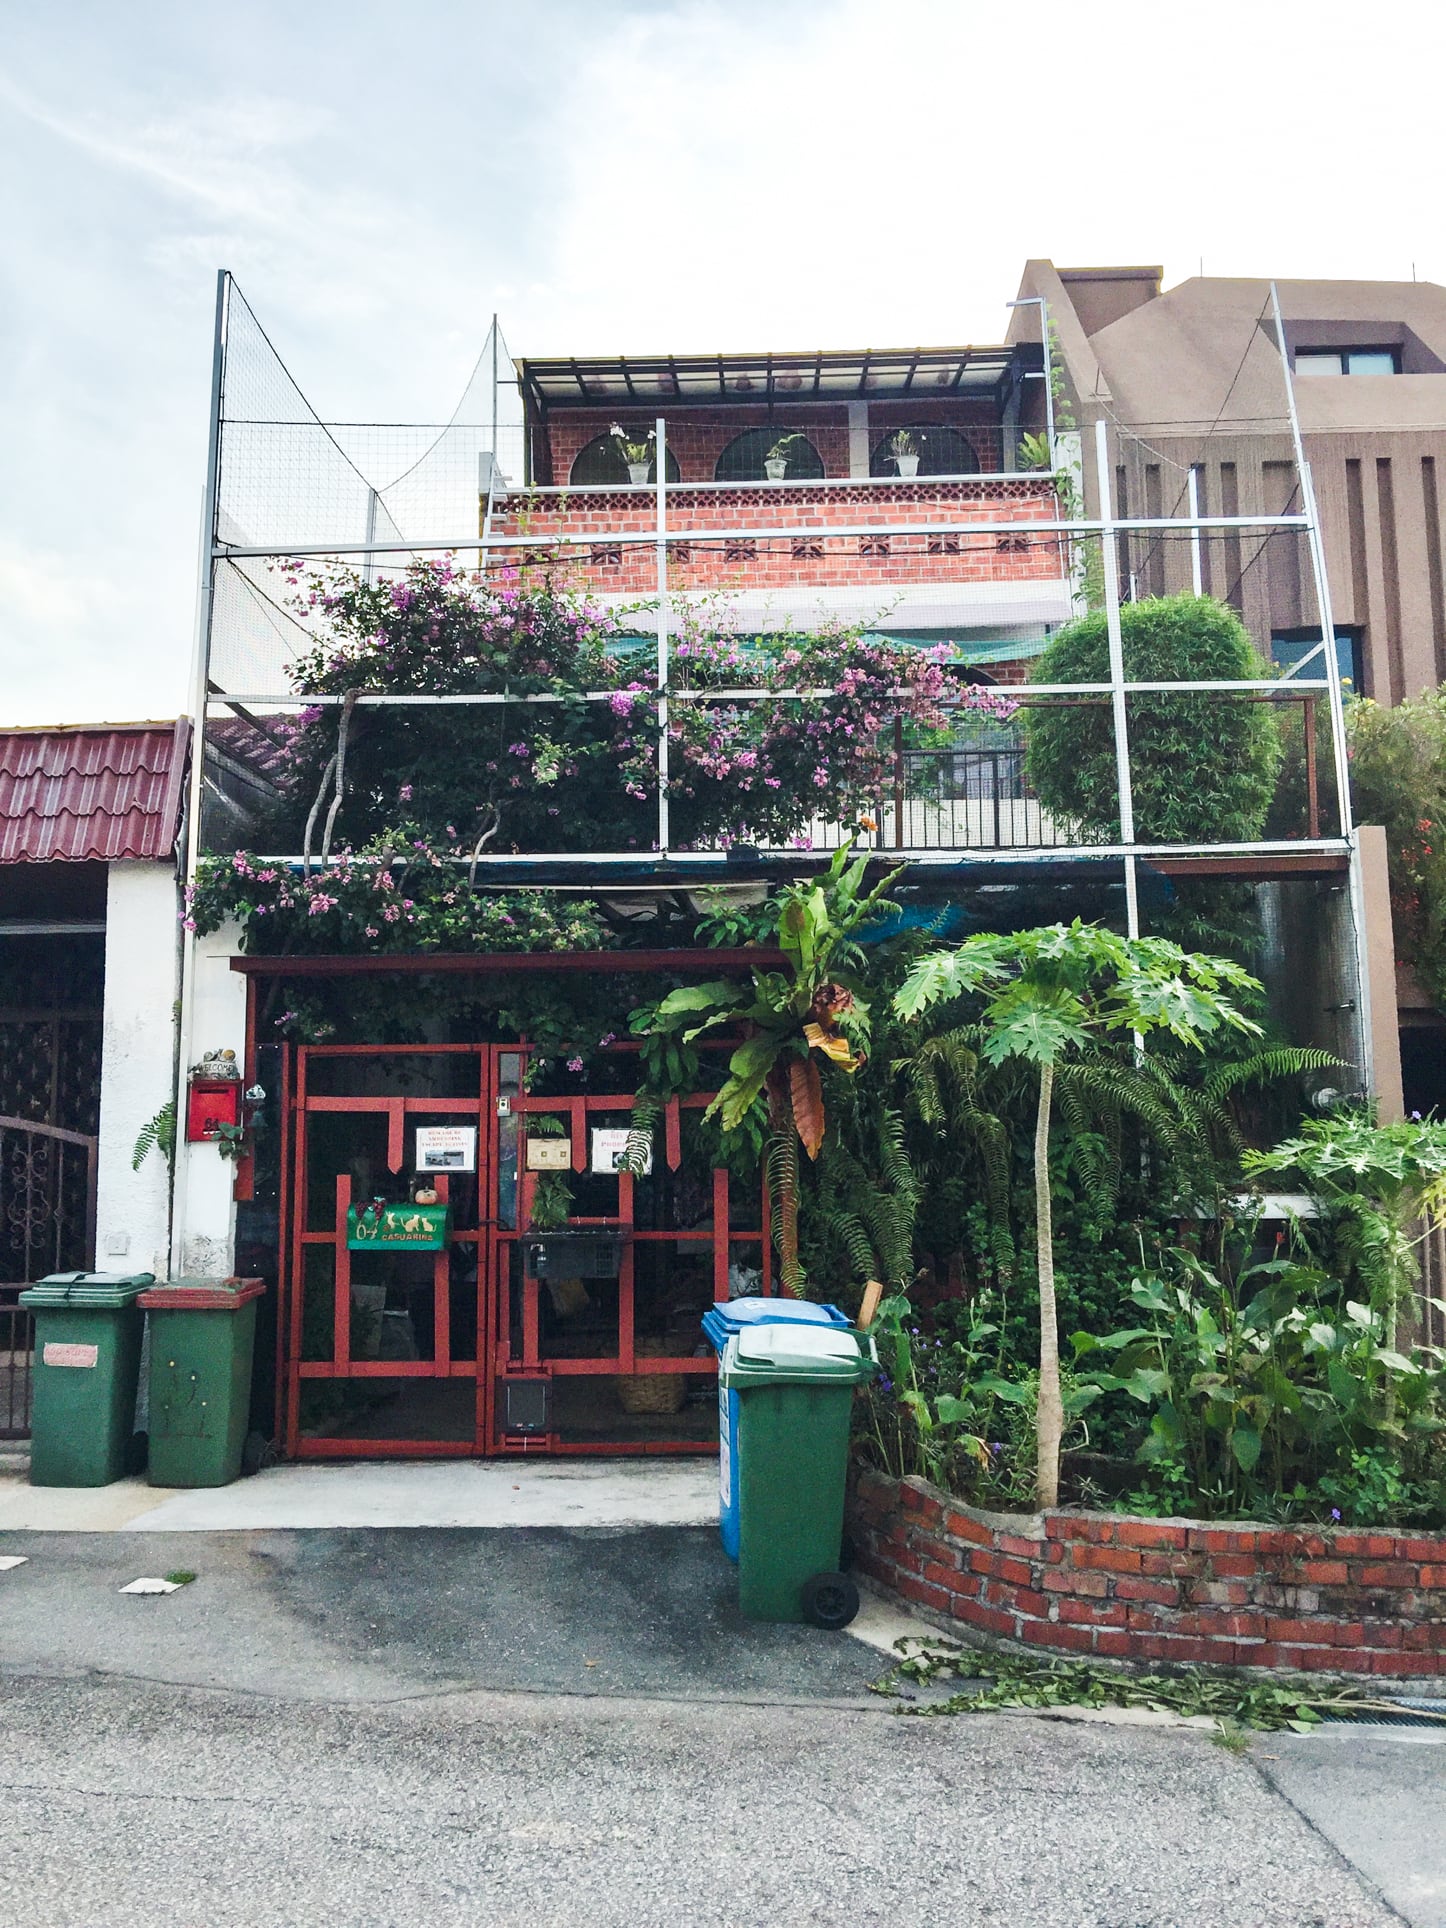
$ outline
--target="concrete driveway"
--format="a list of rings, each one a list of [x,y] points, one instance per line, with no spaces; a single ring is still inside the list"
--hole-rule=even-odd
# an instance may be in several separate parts
[[[854,1637],[742,1622],[733,1603],[732,1573],[709,1528],[7,1532],[0,1552],[26,1562],[0,1574],[0,1915],[35,1928],[346,1924],[656,1924],[849,1922],[1090,1928],[1446,1923],[1440,1823],[1446,1750],[1392,1741],[1263,1737],[1243,1759],[1190,1730],[1071,1724],[1013,1715],[910,1721],[867,1692],[881,1657]],[[184,1567],[197,1580],[165,1597],[121,1595],[126,1581]]]

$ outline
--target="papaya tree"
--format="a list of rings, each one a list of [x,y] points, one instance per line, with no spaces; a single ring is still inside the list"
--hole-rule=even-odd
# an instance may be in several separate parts
[[[983,998],[981,1055],[992,1066],[1017,1058],[1036,1068],[1038,1077],[1033,1156],[1040,1336],[1036,1431],[1036,1498],[1043,1508],[1058,1504],[1060,1450],[1063,1428],[1054,1261],[1050,1131],[1056,1070],[1071,1057],[1133,1034],[1137,1040],[1159,1030],[1198,1050],[1211,1034],[1225,1030],[1257,1034],[1260,1028],[1240,1011],[1226,992],[1258,993],[1258,982],[1230,960],[1190,953],[1162,939],[1127,939],[1076,919],[1072,924],[972,937],[957,949],[932,951],[915,961],[894,999],[896,1015],[909,1021],[939,1003],[976,995]]]

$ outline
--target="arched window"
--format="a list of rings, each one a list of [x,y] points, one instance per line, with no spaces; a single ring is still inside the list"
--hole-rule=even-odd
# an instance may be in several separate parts
[[[766,462],[776,448],[779,459],[786,461],[784,479],[807,480],[822,478],[826,472],[823,462],[813,443],[800,432],[773,425],[749,429],[735,437],[722,451],[715,466],[715,480],[721,482],[759,481],[767,479]]]
[[[976,453],[967,438],[956,429],[947,425],[903,425],[903,430],[911,439],[919,461],[915,473],[922,476],[978,474],[980,466]],[[895,475],[900,472],[895,459],[894,437],[902,431],[896,427],[888,430],[875,445],[871,456],[870,473],[874,477]]]
[[[568,485],[582,487],[627,484],[630,480],[626,463],[612,435],[608,433],[594,437],[578,453],[571,464]],[[674,454],[669,449],[667,457],[667,477],[670,484],[680,481],[680,471]],[[650,463],[649,480],[656,480],[656,464]],[[629,428],[642,440],[647,430]]]

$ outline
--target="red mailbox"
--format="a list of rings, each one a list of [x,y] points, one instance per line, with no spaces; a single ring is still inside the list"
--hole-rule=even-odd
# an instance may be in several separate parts
[[[220,1135],[220,1126],[239,1127],[241,1123],[241,1107],[242,1087],[239,1079],[213,1079],[193,1077],[189,1083],[186,1134],[186,1142],[214,1142]]]

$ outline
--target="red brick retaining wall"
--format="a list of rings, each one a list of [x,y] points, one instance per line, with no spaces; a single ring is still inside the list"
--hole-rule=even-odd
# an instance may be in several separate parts
[[[919,1478],[898,1481],[865,1469],[851,1488],[849,1526],[859,1569],[940,1623],[960,1631],[1063,1652],[1151,1663],[1195,1663],[1398,1676],[1446,1675],[1446,1536],[1290,1529],[1056,1511],[1037,1515],[996,1514],[965,1506]]]

